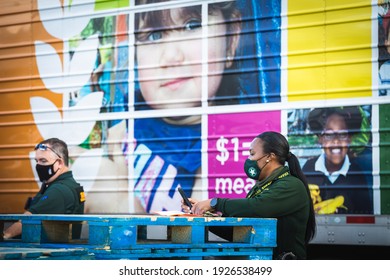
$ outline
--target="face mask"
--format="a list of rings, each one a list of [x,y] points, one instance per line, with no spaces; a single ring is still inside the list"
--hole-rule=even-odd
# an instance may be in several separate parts
[[[247,159],[246,160],[244,164],[244,170],[247,176],[252,179],[257,180],[258,180],[261,172],[264,167],[268,162],[261,168],[258,167],[257,162],[266,156],[268,155],[264,155],[264,156],[257,160],[253,160]]]
[[[54,171],[54,165],[58,159],[52,164],[50,165],[44,165],[36,164],[36,170],[38,174],[39,178],[41,182],[47,181],[53,176],[54,176],[57,171]]]

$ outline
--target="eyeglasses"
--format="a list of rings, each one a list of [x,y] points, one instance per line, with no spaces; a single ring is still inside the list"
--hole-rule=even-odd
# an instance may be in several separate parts
[[[38,149],[42,151],[46,151],[48,149],[52,151],[54,153],[60,158],[62,158],[55,150],[45,144],[38,144],[36,145],[34,150],[37,150]]]
[[[339,140],[344,141],[348,139],[348,130],[341,130],[336,132],[332,130],[325,130],[327,131],[323,131],[321,135],[323,136],[325,140],[330,141],[331,141],[337,138]]]

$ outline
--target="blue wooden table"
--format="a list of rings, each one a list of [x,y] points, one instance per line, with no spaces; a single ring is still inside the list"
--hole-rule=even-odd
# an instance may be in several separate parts
[[[66,250],[70,259],[80,258],[101,259],[151,259],[155,258],[200,259],[211,256],[242,257],[256,259],[272,259],[272,251],[276,244],[276,219],[208,217],[182,216],[133,215],[0,215],[0,229],[4,228],[6,224],[20,220],[23,226],[23,232],[20,239],[0,240],[0,252],[0,258],[10,258],[12,249],[27,252],[33,248],[36,255],[38,249],[47,250]],[[229,242],[221,240],[216,241],[209,238],[210,234],[209,227],[220,227],[230,226],[233,230],[233,240]],[[76,239],[72,237],[72,227],[82,225],[85,234]],[[157,236],[149,237],[153,231],[159,232]],[[8,248],[7,256],[1,252]]]

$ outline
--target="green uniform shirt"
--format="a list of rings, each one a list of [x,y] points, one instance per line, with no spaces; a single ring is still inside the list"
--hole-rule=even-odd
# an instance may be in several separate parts
[[[82,187],[74,180],[73,175],[71,170],[62,174],[54,181],[49,184],[46,189],[43,193],[39,192],[33,199],[29,208],[28,211],[34,214],[84,214],[84,199]]]
[[[218,199],[216,210],[221,211],[224,216],[241,217],[277,218],[277,246],[274,250],[274,258],[284,252],[292,252],[300,259],[306,259],[305,236],[309,214],[310,200],[303,182],[294,176],[290,175],[288,167],[284,166],[277,169],[266,180],[258,181],[248,194],[246,199]]]

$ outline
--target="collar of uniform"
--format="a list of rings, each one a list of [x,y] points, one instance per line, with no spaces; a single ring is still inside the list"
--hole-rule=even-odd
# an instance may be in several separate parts
[[[285,172],[289,170],[287,166],[281,166],[277,168],[268,176],[268,177],[263,180],[258,182],[259,185],[263,185],[267,183],[268,182],[275,180],[275,178],[276,178]]]
[[[63,173],[54,180],[53,182],[49,183],[49,186],[54,183],[59,182],[57,181],[68,179],[66,178],[70,178],[74,175],[72,175],[72,171],[70,170],[68,171]]]
[[[278,179],[278,177],[287,172],[288,175],[289,173],[289,168],[286,166],[281,166],[274,170],[268,177],[261,181],[257,181],[257,182],[248,193],[247,196],[247,197],[251,197],[257,190],[261,190],[264,186],[269,185],[274,181]]]

